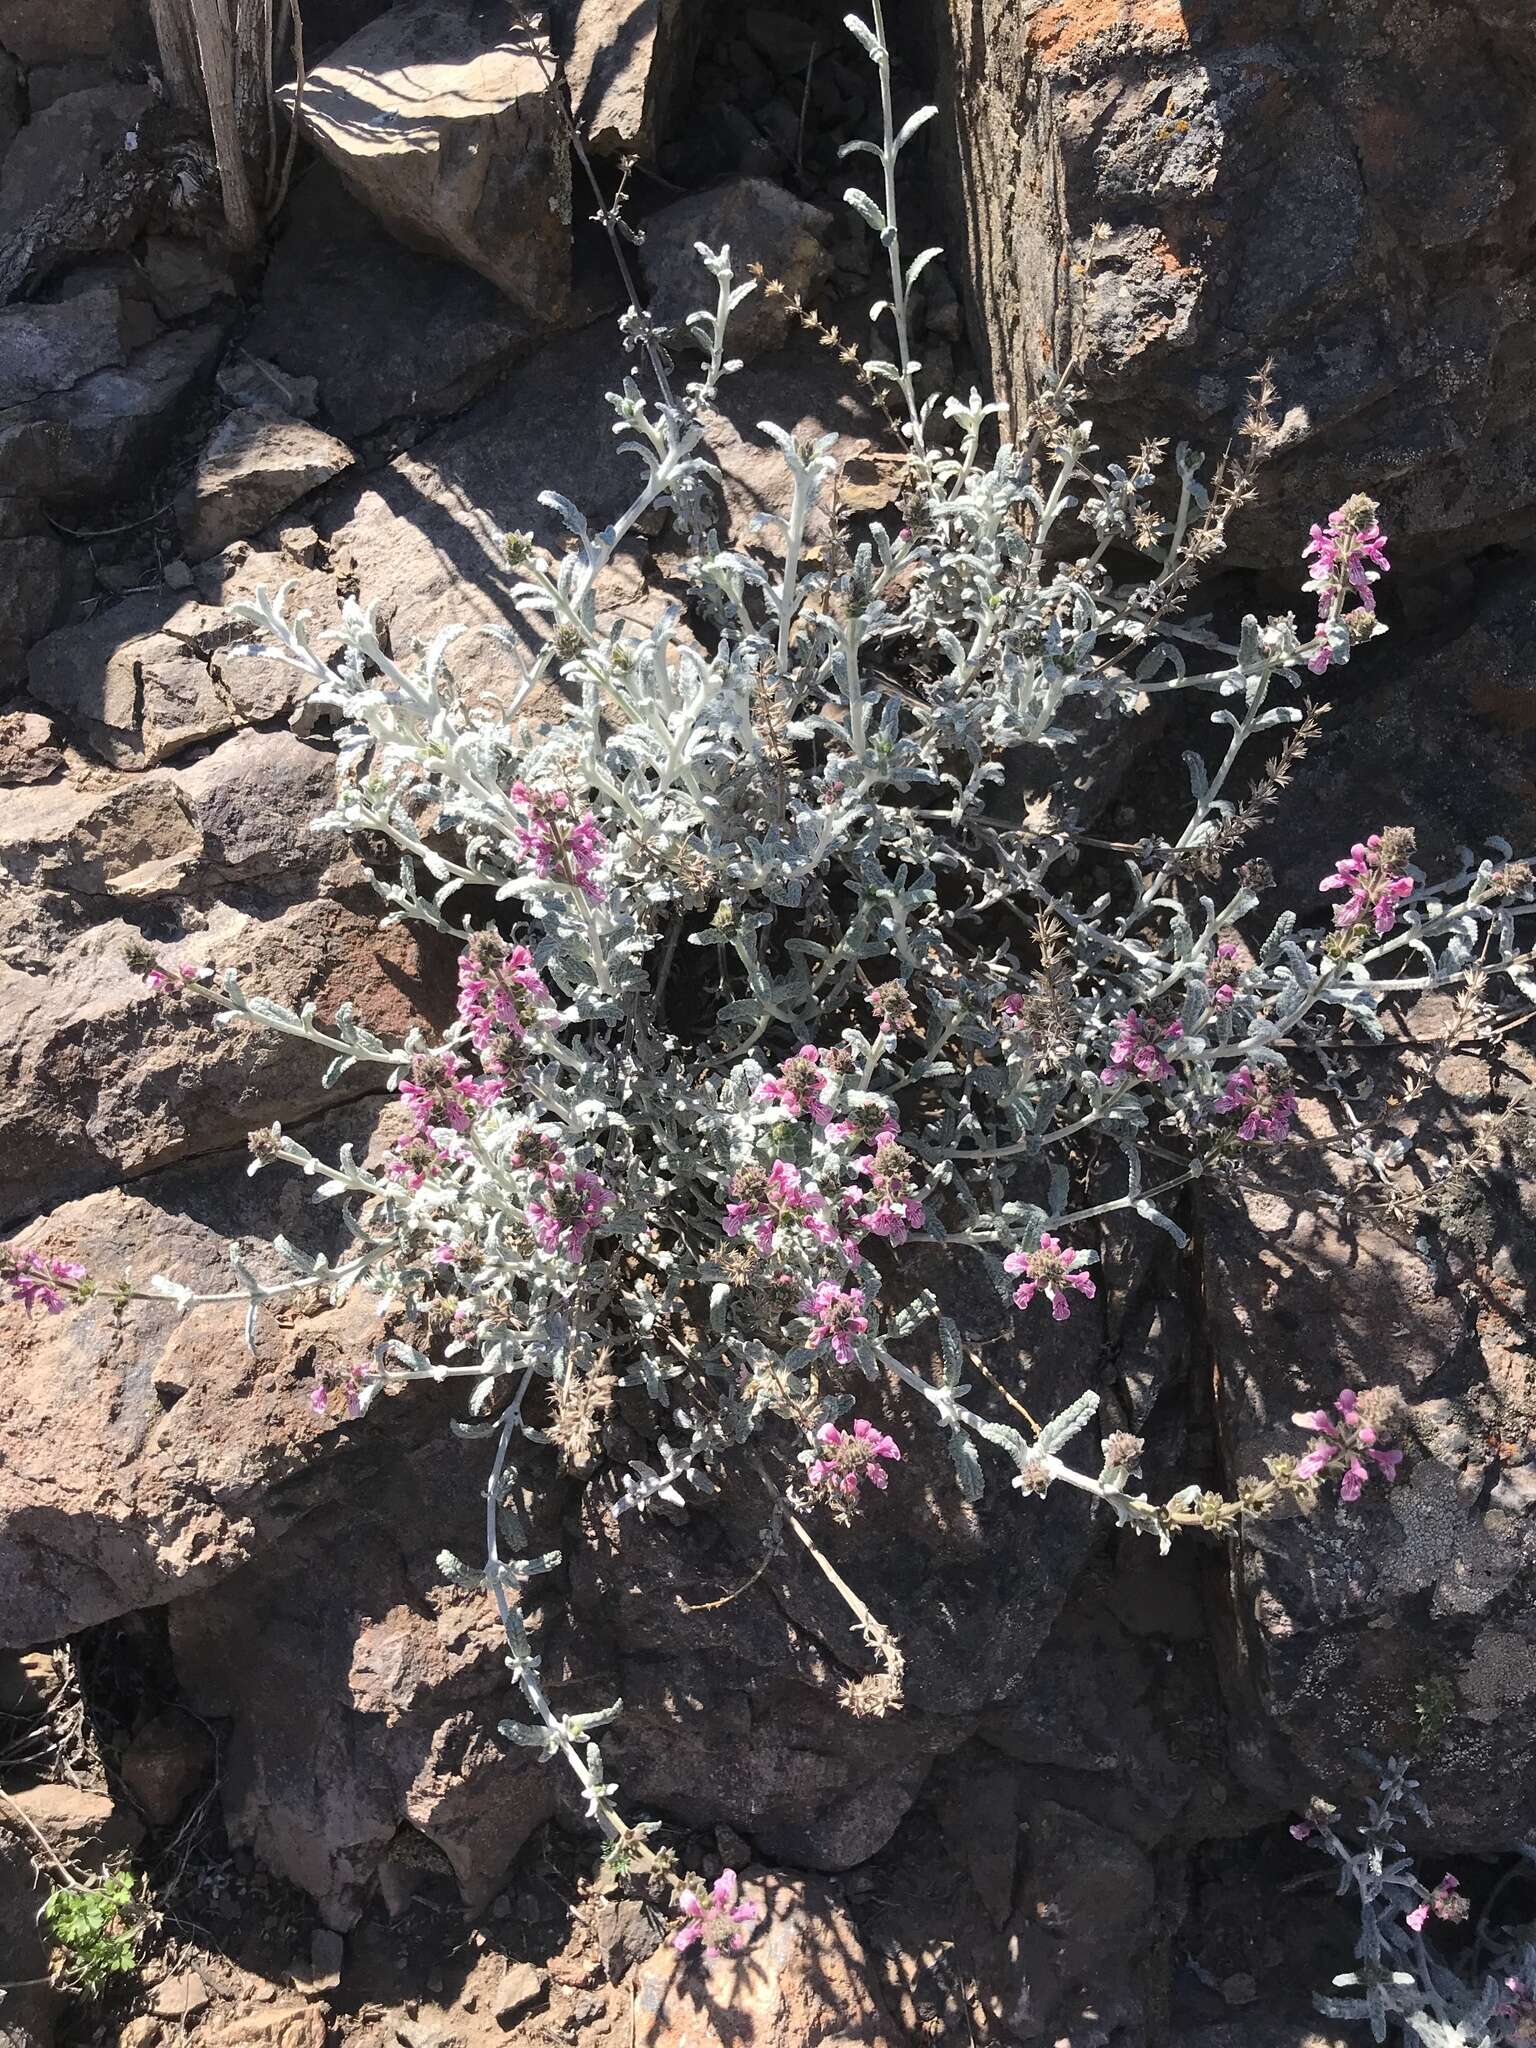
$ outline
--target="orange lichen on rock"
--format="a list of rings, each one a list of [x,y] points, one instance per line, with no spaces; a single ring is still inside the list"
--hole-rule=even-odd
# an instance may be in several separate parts
[[[1188,35],[1182,0],[1053,0],[1029,21],[1024,35],[1030,55],[1048,64],[1060,61],[1086,42],[1118,30],[1127,32],[1130,39],[1140,44],[1154,37],[1187,43]]]

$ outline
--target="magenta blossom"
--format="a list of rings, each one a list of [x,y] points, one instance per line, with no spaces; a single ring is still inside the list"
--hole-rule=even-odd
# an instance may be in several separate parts
[[[1287,1137],[1297,1109],[1296,1097],[1288,1085],[1289,1073],[1284,1067],[1261,1063],[1256,1069],[1245,1063],[1227,1075],[1224,1090],[1217,1104],[1218,1111],[1240,1117],[1238,1135],[1245,1144],[1262,1139],[1278,1141]]]
[[[899,1137],[899,1127],[890,1103],[885,1098],[874,1095],[856,1095],[851,1099],[844,1117],[825,1126],[829,1141],[876,1146]]]
[[[691,1888],[681,1892],[678,1903],[685,1922],[670,1938],[672,1947],[681,1955],[701,1941],[706,1959],[715,1960],[723,1950],[738,1952],[748,1943],[750,1927],[760,1918],[760,1909],[754,1902],[739,1899],[736,1871],[726,1868],[715,1881],[705,1902]]]
[[[1051,1233],[1042,1233],[1038,1247],[1032,1251],[1015,1251],[1004,1260],[1005,1271],[1024,1276],[1013,1297],[1015,1304],[1022,1309],[1029,1306],[1037,1294],[1043,1292],[1050,1304],[1053,1318],[1058,1321],[1066,1321],[1070,1313],[1069,1289],[1091,1300],[1096,1294],[1095,1284],[1087,1273],[1078,1269],[1091,1261],[1093,1254],[1065,1247]]]
[[[341,1410],[348,1420],[357,1420],[362,1413],[364,1392],[375,1377],[373,1367],[354,1363],[332,1383],[324,1375],[318,1376],[308,1396],[308,1404],[312,1412],[323,1419],[329,1414],[332,1393],[337,1396]]]
[[[1434,1891],[1405,1915],[1407,1925],[1416,1933],[1421,1933],[1431,1915],[1438,1919],[1455,1922],[1467,1918],[1468,1902],[1461,1892],[1458,1878],[1453,1873],[1446,1873]]]
[[[497,1098],[501,1084],[495,1079],[476,1081],[454,1053],[422,1054],[413,1059],[409,1077],[399,1084],[399,1095],[410,1111],[415,1131],[420,1137],[428,1137],[434,1130],[447,1129],[460,1133],[467,1131],[476,1111]]]
[[[597,1175],[584,1168],[572,1168],[563,1160],[553,1160],[547,1165],[524,1209],[539,1248],[546,1252],[560,1252],[575,1262],[584,1259],[588,1245],[615,1197]]]
[[[521,944],[503,948],[494,940],[480,940],[460,954],[457,1014],[468,1028],[471,1042],[488,1066],[497,1067],[498,1039],[520,1042],[530,1028],[554,1015],[554,1002],[547,987],[534,967],[531,951]]]
[[[1326,528],[1313,524],[1302,558],[1311,560],[1313,566],[1304,587],[1317,595],[1320,633],[1337,622],[1352,593],[1362,611],[1373,614],[1377,606],[1372,585],[1391,568],[1384,551],[1386,537],[1380,529],[1375,502],[1358,495],[1330,514]],[[1332,664],[1333,652],[1325,641],[1307,662],[1310,671],[1321,674]]]
[[[879,1461],[899,1462],[902,1455],[896,1442],[863,1418],[856,1418],[850,1431],[844,1432],[831,1423],[824,1424],[815,1434],[821,1452],[809,1464],[807,1476],[811,1485],[824,1487],[851,1500],[858,1496],[861,1482],[867,1481],[883,1492],[888,1479]]]
[[[1336,1421],[1324,1410],[1298,1412],[1291,1418],[1297,1427],[1315,1432],[1313,1444],[1294,1466],[1297,1479],[1306,1480],[1335,1476],[1340,1479],[1340,1498],[1348,1504],[1356,1501],[1371,1475],[1372,1465],[1388,1484],[1394,1482],[1403,1454],[1399,1449],[1379,1448],[1375,1428],[1359,1416],[1357,1395],[1347,1388],[1341,1390],[1334,1403]]]
[[[8,1282],[14,1299],[21,1303],[29,1316],[36,1305],[50,1314],[61,1313],[66,1305],[66,1297],[59,1289],[71,1289],[87,1277],[86,1267],[57,1257],[46,1258],[30,1249],[15,1256],[14,1261],[0,1252],[0,1278]]]
[[[923,1227],[925,1212],[914,1191],[914,1158],[892,1138],[879,1138],[873,1152],[854,1161],[854,1170],[869,1180],[869,1191],[849,1190],[843,1197],[844,1205],[855,1227],[880,1237],[898,1248],[906,1242],[909,1230]]]
[[[827,1217],[825,1196],[793,1163],[777,1159],[766,1171],[756,1165],[739,1170],[732,1182],[724,1220],[725,1234],[732,1238],[747,1234],[763,1254],[772,1251],[779,1228],[798,1223],[823,1244],[838,1244],[838,1234]]]
[[[1335,922],[1340,929],[1352,928],[1369,915],[1377,936],[1385,936],[1396,924],[1399,905],[1413,895],[1413,882],[1401,869],[1413,842],[1409,834],[1371,834],[1365,842],[1355,842],[1348,857],[1337,862],[1334,873],[1319,882],[1319,891],[1346,890],[1346,900],[1335,908]]]
[[[174,986],[178,977],[183,984],[195,984],[201,981],[201,969],[181,963],[175,970],[167,970],[157,965],[149,969],[145,976],[148,986],[157,993],[170,986]]]
[[[595,876],[609,847],[590,809],[577,817],[570,796],[562,789],[536,789],[520,781],[511,785],[511,798],[524,812],[527,822],[515,828],[516,845],[539,879],[561,881],[580,890],[590,901],[601,901],[602,890]]]
[[[782,1062],[777,1076],[767,1077],[756,1090],[757,1099],[774,1104],[796,1119],[808,1115],[818,1125],[827,1125],[832,1115],[827,1099],[835,1084],[835,1077],[821,1066],[822,1054],[814,1045],[803,1045],[799,1052]]]
[[[1221,974],[1223,970],[1230,970],[1231,966],[1239,957],[1239,950],[1235,942],[1223,940],[1216,946],[1213,963],[1214,974]],[[1237,993],[1236,985],[1230,980],[1222,979],[1212,988],[1212,998],[1217,1007],[1225,1009],[1234,1001]]]
[[[869,1327],[864,1290],[858,1288],[842,1289],[832,1280],[820,1282],[809,1296],[797,1303],[799,1312],[814,1319],[809,1341],[814,1350],[829,1345],[838,1363],[846,1365],[853,1359],[856,1339],[866,1333]]]
[[[1162,1026],[1150,1018],[1143,1019],[1133,1007],[1120,1022],[1111,1050],[1109,1064],[1101,1072],[1101,1082],[1112,1085],[1134,1074],[1154,1083],[1167,1079],[1173,1070],[1159,1046],[1182,1037],[1181,1027],[1177,1021]]]

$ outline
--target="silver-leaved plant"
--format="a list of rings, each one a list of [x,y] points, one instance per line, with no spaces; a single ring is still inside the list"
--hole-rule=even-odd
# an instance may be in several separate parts
[[[496,1601],[530,1717],[504,1733],[568,1761],[616,1861],[646,1858],[645,1829],[620,1817],[595,1734],[619,1707],[566,1715],[550,1703],[520,1610],[523,1582],[559,1561],[527,1550],[509,1504],[522,1445],[554,1446],[595,1485],[616,1390],[639,1390],[653,1418],[650,1453],[606,1479],[614,1512],[689,1503],[733,1482],[763,1486],[766,1522],[801,1541],[851,1607],[873,1666],[845,1695],[856,1712],[900,1706],[900,1634],[835,1571],[815,1532],[887,1486],[901,1451],[880,1420],[883,1386],[906,1387],[947,1439],[960,1492],[976,1499],[992,1466],[1028,1499],[1066,1485],[1156,1541],[1360,1486],[1396,1466],[1346,1389],[1300,1460],[1276,1460],[1229,1501],[1193,1485],[1160,1502],[1136,1488],[1140,1443],[1115,1431],[1082,1463],[1099,1400],[1091,1387],[1039,1426],[972,1393],[962,1335],[885,1254],[913,1240],[974,1263],[1039,1326],[1041,1343],[1094,1287],[1095,1226],[1126,1211],[1184,1242],[1176,1211],[1191,1182],[1257,1166],[1292,1131],[1294,1067],[1315,1078],[1314,1042],[1383,1035],[1383,1002],[1503,976],[1531,1001],[1532,872],[1503,847],[1431,882],[1413,866],[1411,833],[1383,826],[1340,854],[1333,928],[1255,924],[1263,876],[1234,859],[1317,726],[1303,685],[1380,632],[1372,587],[1387,563],[1374,505],[1355,498],[1314,529],[1308,555],[1319,623],[1246,617],[1234,645],[1186,615],[1188,594],[1245,494],[1266,432],[1261,393],[1242,454],[1202,485],[1196,455],[1150,443],[1125,467],[1101,460],[1066,375],[1037,399],[1017,445],[981,396],[926,397],[911,343],[911,293],[934,250],[907,259],[896,220],[897,161],[933,108],[897,125],[879,0],[870,24],[849,18],[880,79],[876,193],[848,197],[889,258],[888,356],[863,363],[898,433],[900,525],[830,519],[835,441],[761,428],[783,456],[787,506],[743,545],[721,540],[707,440],[711,403],[730,374],[729,315],[747,291],[726,249],[699,251],[714,301],[691,322],[702,366],[683,390],[640,312],[626,322],[657,389],[632,378],[609,401],[638,483],[625,511],[596,531],[565,498],[545,495],[573,537],[559,556],[509,532],[515,620],[492,631],[516,680],[498,709],[471,708],[452,677],[461,628],[397,653],[357,602],[324,653],[277,590],[242,608],[264,655],[294,665],[341,727],[340,796],[321,826],[394,849],[373,877],[390,914],[442,933],[459,950],[457,1023],[387,1044],[351,1014],[296,1013],[221,979],[149,963],[157,986],[329,1050],[332,1076],[366,1064],[401,1098],[407,1126],[383,1158],[324,1161],[280,1127],[253,1137],[254,1162],[296,1165],[342,1205],[355,1242],[336,1266],[283,1250],[294,1276],[276,1286],[240,1269],[229,1299],[365,1288],[381,1308],[377,1350],[315,1403],[361,1411],[382,1391],[419,1379],[467,1381],[468,1433],[491,1439],[484,1565],[444,1564]],[[1209,698],[1216,750],[1185,755],[1192,795],[1182,830],[1116,846],[1085,832],[1065,793],[1085,730],[1187,691]],[[669,514],[685,550],[686,599],[648,628],[605,614],[605,575],[625,541]],[[75,1266],[12,1250],[11,1285],[48,1308],[103,1285]],[[942,1369],[919,1370],[908,1339],[932,1320]]]

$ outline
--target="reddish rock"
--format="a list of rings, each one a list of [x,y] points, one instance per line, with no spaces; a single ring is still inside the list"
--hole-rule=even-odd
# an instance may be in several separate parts
[[[697,1949],[682,1957],[666,1944],[640,1970],[635,1989],[634,2048],[896,2048],[899,2037],[882,2012],[873,1987],[869,1964],[854,1926],[832,1893],[812,1882],[772,1876],[742,1885],[742,1896],[762,1906],[763,1914],[743,1952],[707,1961]]]
[[[997,394],[1019,412],[1042,373],[1078,354],[1098,427],[1133,448],[1142,432],[1180,436],[1213,452],[1226,445],[1249,375],[1273,359],[1284,439],[1257,504],[1233,529],[1238,554],[1299,580],[1296,559],[1309,522],[1361,489],[1382,499],[1403,553],[1443,561],[1530,533],[1536,521],[1536,411],[1528,369],[1536,336],[1523,235],[1532,204],[1536,14],[1499,0],[1425,10],[1416,0],[1367,0],[1346,10],[1274,0],[997,0],[959,8],[934,2],[929,15],[949,71],[937,96],[952,127],[953,220]]]

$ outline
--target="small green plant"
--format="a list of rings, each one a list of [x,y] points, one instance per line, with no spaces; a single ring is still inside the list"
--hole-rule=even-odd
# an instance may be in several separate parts
[[[1457,1700],[1454,1684],[1444,1673],[1437,1673],[1414,1685],[1414,1719],[1424,1749],[1432,1749],[1442,1738],[1455,1716]]]
[[[139,1966],[139,1946],[145,1923],[145,1913],[132,1872],[120,1869],[87,1886],[60,1886],[51,1893],[41,1915],[56,1946],[54,1968],[57,1979],[69,1989],[89,1995],[100,1995],[112,1979],[130,1974]]]

